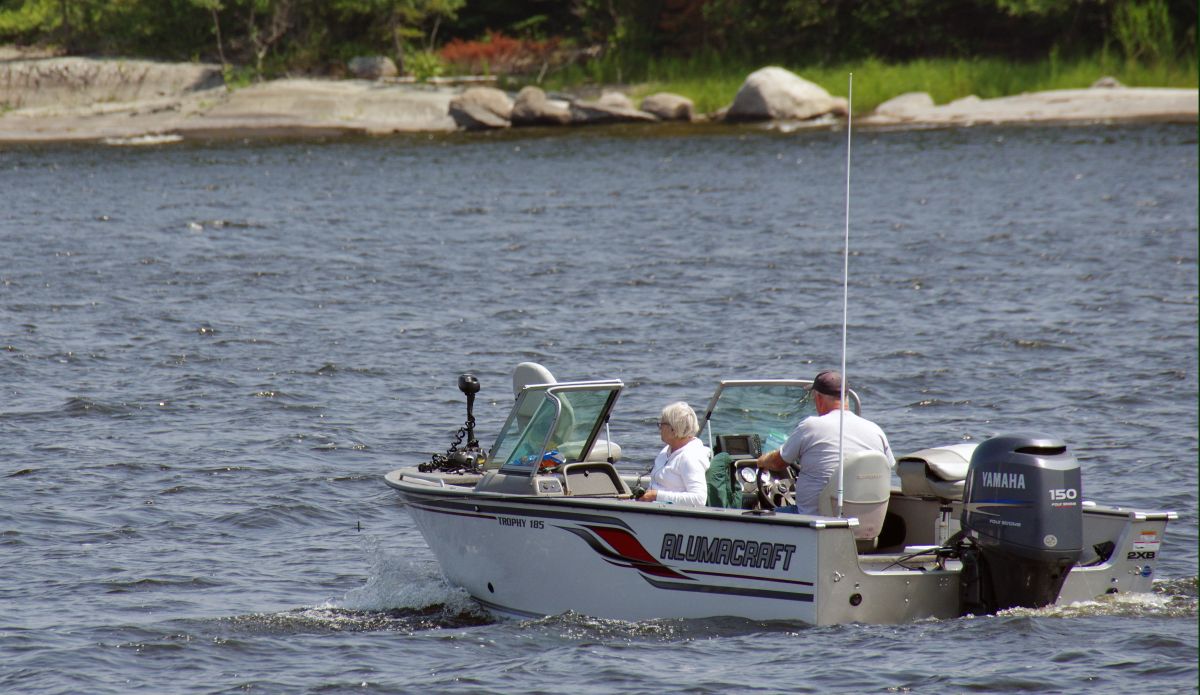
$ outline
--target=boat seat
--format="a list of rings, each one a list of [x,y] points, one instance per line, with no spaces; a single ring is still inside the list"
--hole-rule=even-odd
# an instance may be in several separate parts
[[[557,383],[556,379],[546,367],[534,362],[521,362],[515,368],[513,374],[513,388],[514,398],[520,394],[521,390],[530,385],[549,384]]]
[[[530,385],[553,384],[558,382],[548,369],[541,365],[533,362],[521,362],[515,368],[513,374],[513,388],[514,400],[518,397],[523,389]],[[517,415],[522,426],[534,415],[538,402],[530,401],[523,405],[522,410]]]
[[[521,362],[513,370],[513,390],[514,398],[518,397],[523,389],[531,385],[554,384],[558,382],[551,372],[544,366],[534,362]],[[586,455],[579,459],[588,462],[616,462],[622,459],[622,449],[617,443],[598,438]],[[522,428],[533,415],[538,404],[535,400],[523,404],[522,410],[517,413],[518,421]],[[574,457],[582,447],[582,442],[566,442],[558,448],[570,458]],[[564,429],[569,429],[573,422],[573,415],[568,404],[564,403]]]
[[[601,438],[597,438],[585,456],[579,458],[584,462],[610,462],[614,463],[621,460],[624,451],[618,443]],[[559,446],[559,450],[570,459],[575,458],[578,452],[582,449],[583,441],[565,442]]]
[[[891,491],[891,463],[883,453],[872,451],[863,451],[847,455],[845,459],[843,477],[843,517],[858,519],[859,525],[853,530],[859,552],[866,552],[875,549],[886,515]],[[826,516],[834,516],[837,511],[837,492],[838,478],[835,472],[821,493],[819,513]]]
[[[947,501],[961,500],[972,453],[978,444],[971,442],[924,449],[897,459],[897,472],[900,478],[902,494],[915,497],[934,498]]]

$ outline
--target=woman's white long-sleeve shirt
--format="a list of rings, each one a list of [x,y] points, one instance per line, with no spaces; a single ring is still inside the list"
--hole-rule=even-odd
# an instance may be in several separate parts
[[[665,446],[656,457],[650,478],[650,489],[657,490],[656,501],[688,506],[704,506],[707,501],[706,473],[710,463],[711,453],[698,437],[693,439],[672,453],[669,446]]]

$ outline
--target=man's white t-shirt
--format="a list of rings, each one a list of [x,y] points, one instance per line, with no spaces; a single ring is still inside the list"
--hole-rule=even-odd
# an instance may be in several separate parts
[[[796,496],[797,512],[805,514],[818,514],[820,493],[832,476],[836,475],[839,462],[839,410],[834,410],[822,416],[811,416],[801,421],[780,449],[780,454],[784,461],[790,463],[799,461],[796,483]],[[886,436],[876,424],[859,416],[848,410],[844,410],[844,454],[848,456],[863,451],[875,451],[883,453],[888,459],[890,467],[895,468],[895,460]]]
[[[667,445],[656,457],[650,478],[650,489],[657,490],[656,501],[689,506],[704,506],[707,501],[706,473],[711,459],[711,452],[700,439],[694,438],[673,453]]]

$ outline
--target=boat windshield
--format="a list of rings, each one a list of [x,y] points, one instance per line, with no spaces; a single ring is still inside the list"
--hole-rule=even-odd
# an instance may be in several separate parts
[[[710,447],[714,445],[718,437],[725,435],[757,435],[763,453],[781,447],[787,437],[803,418],[817,414],[809,390],[811,380],[731,380],[722,381],[706,409],[702,430],[708,435]],[[848,395],[853,412],[860,413],[859,397],[851,390]]]
[[[582,460],[607,418],[622,386],[619,381],[529,386],[521,392],[489,456],[489,468],[501,467],[503,473],[530,474],[537,471],[544,456],[551,456],[554,451],[566,462]]]

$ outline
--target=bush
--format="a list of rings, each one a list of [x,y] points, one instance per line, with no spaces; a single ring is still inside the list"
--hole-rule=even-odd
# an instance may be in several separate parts
[[[442,59],[436,53],[429,51],[415,51],[407,55],[405,59],[405,70],[419,81],[424,82],[431,78],[441,76],[445,70]]]
[[[481,41],[452,40],[437,53],[443,61],[458,71],[470,74],[513,74],[528,73],[540,70],[546,65],[559,60],[559,39],[553,38],[541,41],[518,39],[506,36],[499,32],[491,31]]]

